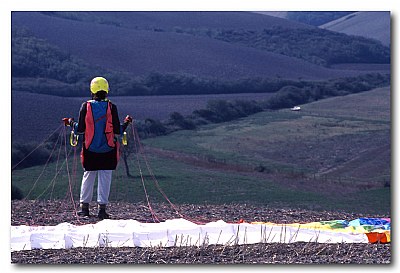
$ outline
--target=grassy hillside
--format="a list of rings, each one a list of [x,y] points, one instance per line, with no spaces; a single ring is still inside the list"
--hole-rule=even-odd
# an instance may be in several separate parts
[[[219,90],[226,91],[224,85],[230,91],[236,91],[232,94],[183,95],[161,96],[118,96],[118,91],[114,91],[114,85],[111,86],[110,99],[117,104],[120,121],[128,114],[132,115],[136,120],[140,122],[139,126],[142,133],[147,130],[142,126],[144,120],[151,119],[161,121],[172,130],[182,126],[189,123],[196,125],[212,122],[228,121],[253,114],[262,109],[280,109],[333,96],[342,96],[347,94],[363,92],[379,87],[385,86],[390,83],[390,75],[367,74],[354,78],[346,78],[320,82],[254,79],[244,81],[235,85],[231,84],[219,85],[217,89],[212,89],[216,86],[211,84],[210,92]],[[12,136],[13,142],[42,141],[54,130],[59,126],[63,117],[72,117],[77,119],[81,104],[89,98],[89,91],[81,92],[87,96],[81,97],[70,97],[70,89],[56,91],[63,96],[45,95],[34,93],[47,91],[40,89],[31,92],[12,91]],[[171,91],[179,91],[180,83],[176,84],[174,77],[159,77],[164,84],[158,87],[158,93],[167,93]],[[177,121],[174,117],[172,123],[168,123],[170,115],[176,111],[181,117],[181,121]],[[30,79],[32,82],[41,85],[41,80]],[[184,126],[185,130],[190,127]],[[185,123],[182,119],[186,119]]]
[[[253,14],[249,12],[231,12],[221,11],[223,12],[211,11],[206,12],[200,11],[148,11],[144,12],[140,11],[131,11],[103,12],[40,12],[45,15],[77,21],[92,22],[102,24],[113,25],[128,28],[135,28],[156,29],[160,27],[170,29],[182,26],[190,28],[224,28],[222,29],[238,28],[256,30],[261,30],[267,26],[280,26],[293,29],[298,28],[311,28],[311,26],[270,16],[262,16]]]
[[[175,32],[162,32],[120,27],[89,22],[78,21],[48,16],[38,13],[13,13],[12,20],[13,26],[23,26],[29,28],[35,36],[42,38],[70,54],[86,62],[90,65],[106,69],[127,72],[134,76],[145,76],[154,71],[161,73],[185,73],[203,77],[208,77],[224,79],[233,79],[251,77],[276,77],[296,79],[300,78],[309,79],[325,79],[357,74],[350,71],[333,70],[313,65],[305,61],[246,46],[224,42],[216,39]],[[64,35],[58,35],[61,30]],[[98,73],[105,73],[101,69]]]
[[[373,41],[301,25],[281,19],[253,13],[208,12],[202,13],[147,12],[132,13],[106,12],[102,13],[78,12],[49,13],[31,12],[12,12],[12,50],[13,90],[36,92],[51,94],[81,96],[91,78],[100,74],[107,76],[114,84],[119,95],[147,95],[162,94],[157,86],[179,84],[171,87],[168,94],[219,93],[233,93],[231,85],[236,86],[246,80],[258,78],[271,79],[306,79],[323,80],[366,73],[365,69],[329,69],[325,67],[339,62],[354,63],[389,63],[390,55],[389,49]],[[391,72],[388,68],[381,72]]]
[[[272,112],[264,112],[242,120],[221,125],[209,126],[196,132],[179,132],[170,136],[145,140],[146,144],[163,150],[174,151],[167,154],[171,159],[179,160],[180,156],[189,154],[193,157],[191,161],[193,165],[200,165],[205,161],[218,169],[231,169],[241,172],[256,170],[259,175],[250,174],[251,177],[259,177],[285,188],[333,196],[347,205],[359,202],[367,196],[380,196],[382,204],[388,209],[390,205],[390,191],[385,187],[390,181],[390,93],[388,87],[360,94],[323,100],[302,106],[303,110],[297,113],[286,110]],[[350,202],[348,198],[357,198]]]
[[[390,95],[389,88],[382,88],[367,92],[324,100],[304,105],[299,113],[286,110],[264,112],[235,121],[215,125],[207,125],[196,131],[179,131],[168,136],[143,140],[147,164],[141,153],[138,160],[133,156],[129,162],[133,178],[126,178],[122,163],[114,174],[114,181],[111,192],[111,200],[139,201],[144,199],[139,172],[139,166],[144,176],[148,191],[152,200],[163,200],[162,196],[156,192],[152,177],[153,172],[161,187],[174,203],[223,203],[238,202],[267,204],[273,207],[299,207],[315,209],[342,210],[358,212],[390,212],[390,141]],[[43,173],[30,197],[35,198],[41,193],[45,193],[42,197],[57,196],[61,198],[68,195],[67,174],[64,169],[56,180],[52,181],[57,163],[52,163],[43,171],[43,166],[14,171],[12,175],[12,184],[21,188],[26,196],[42,171]],[[79,164],[74,182],[79,184],[81,170]],[[76,185],[72,190],[77,197],[79,190]],[[133,145],[132,138],[129,143]],[[70,171],[74,169],[71,164]]]
[[[317,65],[328,66],[338,63],[390,63],[390,49],[381,45],[375,41],[360,37],[353,37],[339,33],[316,28],[314,29],[296,29],[290,30],[280,27],[272,27],[259,31],[236,29],[222,30],[208,29],[204,30],[182,29],[181,32],[208,37],[230,43],[258,49],[300,59]]]
[[[78,118],[79,110],[82,103],[90,98],[89,96],[83,97],[64,97],[15,91],[11,95],[12,120],[11,135],[13,141],[25,142],[28,141],[41,142],[54,130],[59,126],[63,117],[71,117]],[[264,101],[273,95],[269,93],[260,93],[258,94],[230,94],[208,95],[190,95],[168,96],[118,96],[110,95],[110,100],[116,104],[118,108],[119,116],[121,120],[128,114],[132,115],[136,120],[144,120],[148,118],[159,120],[167,120],[172,112],[178,112],[184,115],[189,115],[195,110],[205,108],[208,101],[213,99],[228,100],[238,99]],[[38,112],[40,109],[40,114],[32,114]]]
[[[288,12],[286,11],[255,11],[254,13],[270,16],[275,17],[281,18],[285,19],[287,16]]]
[[[346,34],[351,35],[355,35],[375,39],[379,41],[386,46],[390,46],[391,42],[390,38],[391,36],[390,15],[390,11],[384,11],[380,12],[376,11],[370,12],[357,12],[327,23],[321,26],[321,28]]]
[[[343,17],[354,12],[350,11],[285,11],[263,11],[261,12],[257,12],[255,13],[286,19],[290,20],[295,22],[313,26],[319,26],[325,24]]]
[[[250,168],[255,168],[260,165],[264,166],[270,173],[285,173],[290,172],[308,175],[316,175],[329,169],[333,169],[360,156],[362,152],[380,148],[380,152],[385,153],[390,150],[390,95],[388,87],[353,95],[333,98],[304,105],[302,112],[293,112],[286,110],[259,113],[248,118],[221,125],[211,125],[197,131],[191,132],[182,131],[169,136],[145,140],[145,143],[165,149],[169,149],[200,156],[211,155],[217,160],[231,164],[246,165]],[[370,175],[370,180],[383,180],[385,175],[390,174],[388,163],[389,158],[381,165],[380,173],[374,175],[363,173],[364,176]]]
[[[293,21],[300,22],[311,25],[315,26],[319,26],[337,19],[347,15],[353,13],[352,11],[303,11],[305,12],[299,11],[294,11],[292,12],[288,12],[286,18]]]

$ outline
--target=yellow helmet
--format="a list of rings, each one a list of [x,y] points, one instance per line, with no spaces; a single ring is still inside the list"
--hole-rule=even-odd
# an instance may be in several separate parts
[[[93,78],[90,84],[90,89],[93,94],[95,94],[99,91],[104,91],[108,93],[109,91],[109,86],[108,82],[105,78],[101,77],[97,77]]]

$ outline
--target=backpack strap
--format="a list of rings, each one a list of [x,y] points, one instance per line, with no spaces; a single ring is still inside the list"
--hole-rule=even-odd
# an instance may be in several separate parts
[[[106,120],[105,133],[107,140],[108,145],[113,148],[115,147],[115,140],[114,142],[115,137],[114,133],[112,117],[112,110],[111,112],[112,105],[110,101],[108,101],[108,104],[106,114]]]
[[[88,149],[93,140],[94,136],[94,119],[93,115],[92,108],[90,101],[87,101],[86,108],[87,106],[87,110],[85,118],[85,148]]]

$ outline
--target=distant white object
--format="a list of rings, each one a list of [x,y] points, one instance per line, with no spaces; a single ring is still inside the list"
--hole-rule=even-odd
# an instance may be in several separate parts
[[[294,106],[294,107],[290,109],[293,111],[300,111],[301,110],[300,106]]]

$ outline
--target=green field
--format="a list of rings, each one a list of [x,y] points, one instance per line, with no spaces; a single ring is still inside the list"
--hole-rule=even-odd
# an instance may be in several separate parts
[[[304,105],[299,113],[287,110],[264,112],[236,121],[206,126],[196,131],[180,131],[168,136],[147,139],[143,142],[149,146],[191,155],[211,161],[227,164],[246,166],[252,169],[262,166],[270,173],[291,175],[316,176],[323,174],[327,176],[335,170],[344,169],[344,173],[334,173],[344,179],[353,178],[361,183],[390,179],[390,95],[389,88],[382,88],[364,93],[328,99]],[[354,169],[361,168],[367,161],[374,165],[365,170],[358,172]],[[375,159],[380,159],[375,162],[370,161]]]
[[[350,212],[390,213],[390,175],[391,171],[390,160],[391,144],[390,133],[391,128],[390,115],[390,87],[346,96],[333,98],[302,105],[302,110],[298,112],[287,110],[262,112],[239,120],[218,124],[207,125],[195,131],[178,131],[170,135],[143,140],[144,149],[137,157],[133,153],[129,159],[132,177],[126,177],[122,163],[114,173],[110,200],[122,200],[132,202],[145,201],[143,183],[152,202],[166,201],[156,188],[156,181],[173,203],[223,204],[230,203],[252,203],[278,207],[304,208],[316,210],[344,210]],[[25,195],[32,189],[28,199],[70,198],[70,191],[77,199],[82,171],[78,162],[76,175],[69,179],[65,166],[54,180],[56,163],[51,163],[46,168],[42,166],[12,171],[12,183],[21,189]],[[71,158],[69,167],[70,175],[74,174]],[[140,170],[143,175],[143,181],[140,175]],[[133,146],[133,138],[129,143]]]

